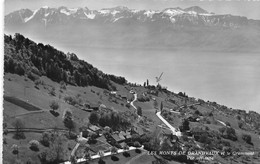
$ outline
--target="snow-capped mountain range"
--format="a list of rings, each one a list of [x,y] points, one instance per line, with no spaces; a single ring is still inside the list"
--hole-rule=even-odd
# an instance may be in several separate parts
[[[32,22],[36,22],[41,23],[46,26],[51,24],[64,23],[79,22],[96,21],[106,23],[115,23],[123,21],[129,21],[129,20],[141,23],[146,22],[160,22],[183,25],[188,24],[196,25],[217,26],[231,27],[235,28],[249,24],[249,20],[245,17],[226,15],[218,15],[207,11],[197,6],[190,7],[185,9],[178,8],[168,8],[161,11],[151,10],[141,10],[129,9],[125,7],[120,6],[112,8],[107,8],[99,10],[91,10],[86,7],[84,8],[68,8],[66,7],[52,8],[45,6],[41,8],[33,11],[26,9],[22,9],[18,11],[13,12],[5,16],[5,21],[6,25],[17,24],[27,24]]]
[[[198,48],[220,50],[234,50],[243,49],[250,50],[259,49],[260,41],[260,20],[254,20],[241,16],[236,16],[228,14],[221,15],[209,12],[197,6],[195,6],[184,9],[178,7],[174,8],[167,8],[163,10],[140,10],[130,9],[126,7],[120,6],[112,8],[106,8],[99,10],[91,10],[86,7],[82,8],[68,8],[66,7],[52,8],[45,6],[33,11],[28,9],[22,9],[11,13],[5,16],[5,32],[10,33],[14,33],[18,32],[28,36],[32,36],[40,40],[45,40],[59,43],[74,44],[86,46],[117,47],[142,47],[175,48]]]

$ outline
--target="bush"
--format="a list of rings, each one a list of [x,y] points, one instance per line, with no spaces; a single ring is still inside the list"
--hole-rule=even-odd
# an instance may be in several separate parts
[[[124,105],[128,108],[130,108],[130,103],[126,103],[128,104]]]
[[[225,122],[226,126],[230,126],[229,127],[232,125],[228,122]]]
[[[42,132],[42,137],[40,141],[43,146],[48,147],[49,147],[50,143],[50,141],[51,137],[49,132],[44,132],[43,134]]]
[[[251,136],[248,134],[244,134],[243,133],[242,138],[246,143],[251,144],[252,144],[251,140]]]
[[[140,116],[142,116],[142,109],[139,105],[137,108],[137,114]]]
[[[29,143],[30,149],[34,151],[39,151],[39,142],[36,140],[31,140]]]
[[[22,130],[24,128],[24,124],[22,120],[18,119],[16,119],[13,123],[13,125],[15,129],[15,133],[13,137],[13,138],[18,140],[21,139],[25,139],[26,138]]]
[[[116,156],[112,155],[111,158],[112,161],[119,161],[119,158]]]
[[[12,153],[16,155],[17,154],[19,153],[19,149],[18,145],[14,144],[13,146],[12,144],[11,150],[12,148]]]
[[[50,108],[54,111],[58,109],[59,107],[59,106],[58,102],[53,100],[52,102],[51,100],[49,107],[50,105]]]
[[[141,144],[137,141],[134,142],[134,147],[141,147]]]
[[[135,152],[139,154],[141,153],[141,150],[139,149],[135,149]]]
[[[39,79],[39,76],[31,72],[28,72],[27,75],[27,77],[33,81],[35,81]]]
[[[66,96],[64,97],[64,101],[71,105],[75,106],[76,104],[80,104],[82,100],[81,99],[77,100],[76,97]]]
[[[63,81],[61,81],[60,84],[60,89],[66,90],[66,83]]]
[[[55,88],[56,87],[52,87],[50,91],[49,92],[50,95],[55,96],[56,95]]]
[[[123,156],[127,157],[125,158],[130,157],[130,154],[127,152],[123,152]]]

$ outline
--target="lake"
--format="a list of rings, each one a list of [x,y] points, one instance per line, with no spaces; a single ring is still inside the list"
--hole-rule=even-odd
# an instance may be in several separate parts
[[[93,48],[67,46],[66,48],[71,52],[75,52],[78,56],[80,58],[85,60],[106,73],[118,75],[125,77],[130,82],[134,82],[142,84],[148,79],[149,79],[150,84],[156,84],[155,77],[160,75],[161,72],[164,72],[160,84],[167,87],[170,90],[176,93],[182,91],[193,97],[216,102],[223,105],[236,109],[252,110],[260,112],[260,54],[230,53],[206,52],[187,52],[164,50],[123,49],[115,49]]]
[[[48,42],[56,48],[65,52],[74,52],[80,58],[92,64],[99,69],[106,73],[122,76],[126,78],[129,82],[143,84],[148,78],[150,83],[156,85],[155,77],[164,72],[160,84],[167,87],[170,90],[176,93],[180,92],[186,92],[189,96],[206,100],[213,101],[226,106],[236,109],[253,110],[260,113],[260,54],[254,53],[235,53],[186,51],[186,52],[170,50],[132,49],[94,48],[89,48],[83,45],[52,41],[54,42]]]

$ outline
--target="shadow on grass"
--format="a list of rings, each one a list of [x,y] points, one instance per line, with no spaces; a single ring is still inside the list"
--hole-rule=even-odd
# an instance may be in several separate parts
[[[30,149],[33,151],[38,152],[39,150],[39,148],[34,146],[30,146]]]
[[[59,113],[52,110],[50,110],[50,112],[53,116],[58,117],[60,114]]]

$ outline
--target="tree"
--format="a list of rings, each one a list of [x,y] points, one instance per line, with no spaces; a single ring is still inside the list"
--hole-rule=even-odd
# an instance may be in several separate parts
[[[185,119],[182,124],[182,129],[183,131],[187,131],[190,130],[189,123],[190,122],[186,119]]]
[[[15,129],[15,133],[14,138],[19,140],[20,139],[25,139],[25,136],[23,132],[22,131],[23,127],[24,129],[24,123],[21,121],[23,120],[17,119],[13,122],[13,125]]]
[[[100,150],[99,152],[98,150],[98,154],[100,157],[98,163],[100,164],[104,164],[105,162],[105,160],[104,162],[102,158],[104,155],[104,151]]]
[[[53,100],[52,102],[51,100],[49,107],[50,105],[50,107],[53,111],[53,112],[59,108],[59,105],[57,101]]]
[[[60,133],[57,133],[53,132],[52,135],[52,137],[49,151],[47,151],[47,157],[46,157],[48,162],[51,163],[59,163],[63,160],[64,160],[67,154],[67,148],[66,150],[67,143],[68,141],[66,137]]]
[[[163,108],[163,102],[161,101],[160,109],[162,112]]]
[[[40,143],[36,140],[32,140],[29,142],[30,148],[31,150],[35,151],[39,151],[39,145]]]
[[[71,134],[71,130],[73,130],[75,126],[74,127],[74,123],[72,119],[72,113],[70,111],[66,111],[63,122],[64,122],[65,128],[66,126],[69,130],[69,134]]]
[[[94,125],[98,123],[99,121],[100,115],[99,114],[95,112],[91,112],[90,116],[89,117],[89,122]]]
[[[84,157],[86,160],[90,160],[91,158],[91,156],[89,150],[90,150],[89,147],[86,147],[84,151]]]
[[[19,149],[18,145],[14,144],[13,146],[12,144],[11,150],[12,148],[12,153],[16,155],[17,155],[18,158],[19,153]]]
[[[229,127],[232,125],[228,122],[225,122],[226,126],[230,126]]]
[[[110,152],[111,150],[111,154],[117,154],[118,150],[114,145],[113,148],[112,146]]]
[[[149,80],[147,79],[146,85],[149,86]]]
[[[251,140],[251,136],[248,134],[243,134],[242,137],[243,140],[247,142],[245,143],[252,144]]]
[[[241,129],[243,126],[243,122],[241,121],[238,122],[238,127]]]
[[[139,105],[137,108],[137,114],[140,116],[142,116],[142,109]]]
[[[218,129],[221,134],[223,135],[224,131],[225,133],[226,128],[224,127],[222,127]]]
[[[42,133],[42,136],[40,141],[42,145],[47,146],[45,147],[49,147],[50,143],[50,138],[51,140],[50,133],[46,131]]]
[[[141,147],[141,144],[137,141],[134,142],[134,147]]]
[[[158,108],[158,103],[155,99],[154,101],[154,107],[157,108]]]
[[[235,129],[234,129],[230,127],[229,127],[227,128],[226,129],[226,135],[222,136],[224,137],[231,140],[236,141],[237,139],[237,138],[236,134]]]

